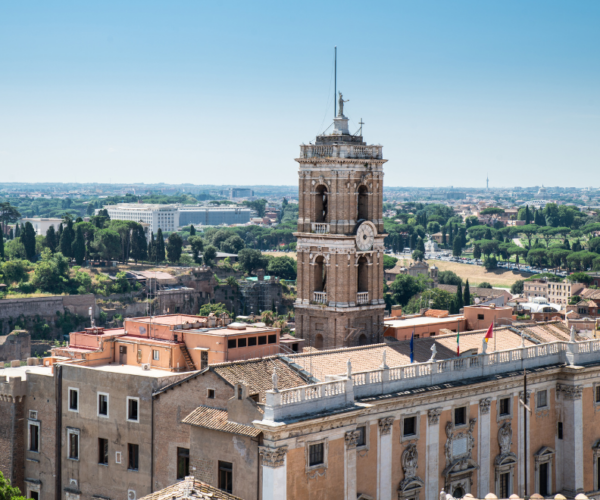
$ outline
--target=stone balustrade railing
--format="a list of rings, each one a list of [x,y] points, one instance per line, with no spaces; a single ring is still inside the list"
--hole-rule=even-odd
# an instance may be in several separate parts
[[[313,233],[320,234],[328,234],[330,231],[330,225],[327,223],[311,223],[311,229]]]
[[[321,304],[327,304],[327,293],[325,292],[313,292],[313,301],[318,303]]]
[[[340,144],[338,145],[301,145],[301,158],[325,158],[330,157],[356,159],[382,159],[382,146],[376,146],[355,145],[347,144]]]
[[[338,380],[274,392],[268,390],[265,419],[275,421],[296,416],[334,409],[351,404],[357,399],[405,391],[416,388],[438,386],[447,383],[492,376],[497,374],[515,372],[556,364],[580,365],[597,361],[600,355],[600,339],[577,342],[555,342],[458,358],[439,360],[434,359],[424,363],[416,363],[394,367],[387,367],[384,350],[381,368],[373,370],[352,373],[349,360],[347,377],[334,377]]]
[[[357,295],[357,304],[361,305],[362,304],[368,304],[369,302],[369,292],[358,292]]]

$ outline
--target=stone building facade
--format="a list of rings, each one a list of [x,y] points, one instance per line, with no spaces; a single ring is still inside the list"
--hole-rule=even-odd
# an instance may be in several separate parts
[[[22,360],[31,356],[31,340],[30,335],[27,331],[19,330],[14,330],[10,335],[4,336],[0,336],[0,362],[16,360]]]
[[[382,146],[367,145],[361,136],[349,134],[347,117],[340,115],[334,119],[334,129],[331,135],[318,136],[314,145],[302,145],[299,159],[299,211],[297,239],[297,283],[298,295],[295,305],[296,335],[307,340],[309,345],[319,348],[349,346],[378,342],[383,336],[382,326],[385,306],[383,298],[383,252],[384,248],[383,209],[383,167]]]

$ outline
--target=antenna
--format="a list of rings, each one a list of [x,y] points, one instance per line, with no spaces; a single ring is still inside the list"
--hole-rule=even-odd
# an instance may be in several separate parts
[[[335,53],[334,62],[334,113],[334,119],[337,115],[336,99],[337,93],[337,46],[335,46],[334,49],[334,55]]]

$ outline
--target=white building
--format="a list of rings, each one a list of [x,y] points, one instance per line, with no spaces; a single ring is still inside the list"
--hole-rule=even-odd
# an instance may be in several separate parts
[[[45,236],[48,230],[52,225],[56,232],[63,220],[59,218],[24,218],[19,221],[23,224],[27,222],[31,223],[37,235]]]
[[[136,204],[122,203],[124,204],[109,205],[102,208],[106,209],[111,220],[127,220],[144,223],[148,224],[152,232],[156,233],[159,229],[171,232],[176,230],[179,225],[179,208],[175,205],[147,204]]]

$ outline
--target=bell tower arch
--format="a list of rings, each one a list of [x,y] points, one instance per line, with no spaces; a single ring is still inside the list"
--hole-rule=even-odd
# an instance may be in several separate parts
[[[382,145],[367,145],[361,135],[350,135],[348,128],[348,118],[341,113],[335,119],[332,134],[318,136],[314,144],[302,145],[297,160],[299,167],[299,211],[297,239],[297,283],[298,295],[295,305],[296,335],[307,340],[307,345],[319,348],[352,346],[382,341],[384,308],[383,291],[383,241],[385,236],[383,226],[383,166]]]

